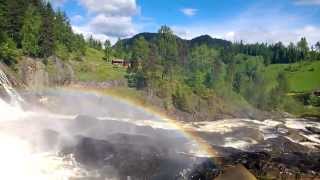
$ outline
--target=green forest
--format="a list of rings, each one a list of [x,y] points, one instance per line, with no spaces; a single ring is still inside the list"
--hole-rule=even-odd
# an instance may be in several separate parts
[[[319,42],[310,48],[306,39],[302,37],[298,44],[290,43],[287,47],[280,42],[273,44],[245,44],[241,42],[232,43],[228,41],[217,39],[213,39],[209,36],[202,36],[189,41],[181,39],[175,35],[169,27],[164,26],[156,33],[143,33],[130,39],[119,41],[114,48],[115,56],[131,61],[131,66],[128,70],[128,79],[129,85],[138,89],[143,89],[150,93],[155,94],[165,100],[167,108],[173,106],[183,111],[191,113],[209,111],[213,104],[219,103],[223,106],[232,107],[232,105],[243,106],[247,103],[259,109],[270,111],[286,111],[296,113],[317,112],[319,104],[319,98],[311,93],[320,87],[319,71],[320,47]]]
[[[54,55],[66,61],[81,61],[84,65],[96,60],[94,55],[92,59],[84,58],[95,52],[104,54],[102,58],[105,64],[98,64],[109,67],[113,58],[123,59],[131,64],[125,73],[114,71],[120,75],[124,75],[128,82],[128,86],[147,93],[151,97],[155,96],[163,100],[163,106],[167,109],[175,108],[181,111],[192,114],[215,114],[217,108],[232,111],[232,107],[244,107],[251,106],[261,110],[270,111],[284,111],[300,115],[305,114],[317,115],[319,111],[320,98],[312,93],[320,88],[320,42],[310,46],[306,38],[302,37],[299,42],[286,45],[281,42],[273,44],[262,43],[250,44],[243,42],[232,42],[220,39],[214,39],[206,35],[190,40],[184,40],[175,35],[169,26],[162,26],[157,33],[141,33],[129,39],[119,40],[113,47],[109,41],[101,42],[92,37],[86,38],[82,35],[73,32],[68,18],[64,12],[52,8],[51,4],[41,0],[1,0],[0,5],[0,61],[13,68],[21,56],[25,56],[43,59],[44,63],[48,63],[47,58]],[[114,72],[111,67],[110,74]],[[104,73],[98,71],[94,73]]]

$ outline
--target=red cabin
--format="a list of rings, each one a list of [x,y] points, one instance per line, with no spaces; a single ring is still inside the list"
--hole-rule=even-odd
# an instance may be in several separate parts
[[[113,59],[112,61],[112,65],[116,65],[121,66],[128,68],[130,65],[131,64],[127,61],[123,59]]]

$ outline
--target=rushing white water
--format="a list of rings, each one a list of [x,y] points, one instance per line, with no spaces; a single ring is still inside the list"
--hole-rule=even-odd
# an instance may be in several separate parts
[[[78,177],[81,175],[81,171],[69,157],[68,161],[64,158],[57,156],[55,152],[36,152],[32,144],[16,134],[14,130],[6,132],[0,130],[0,167],[1,171],[0,175],[0,179],[9,180],[66,180],[72,177]],[[10,99],[9,103],[0,98],[0,123],[6,123],[14,121],[22,121],[29,118],[33,113],[25,112],[22,108],[21,103],[25,101],[23,99],[12,86],[5,73],[0,68],[0,89],[2,87]]]
[[[10,101],[11,105],[20,107],[20,104],[25,101],[23,100],[24,99],[20,96],[12,86],[12,85],[4,72],[0,69],[0,84],[3,88],[10,98]]]

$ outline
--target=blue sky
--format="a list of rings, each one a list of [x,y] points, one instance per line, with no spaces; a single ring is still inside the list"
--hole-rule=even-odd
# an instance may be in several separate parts
[[[102,40],[109,39],[114,42],[119,38],[124,38],[132,36],[140,32],[156,32],[159,27],[165,24],[170,26],[176,34],[184,38],[190,39],[203,34],[208,34],[214,37],[226,39],[233,41],[243,40],[250,43],[259,42],[264,42],[273,43],[279,41],[283,41],[284,43],[295,42],[303,36],[312,44],[320,40],[320,0],[51,0],[55,7],[65,11],[70,19],[72,25],[75,32],[82,33],[87,36],[92,35],[97,38]]]

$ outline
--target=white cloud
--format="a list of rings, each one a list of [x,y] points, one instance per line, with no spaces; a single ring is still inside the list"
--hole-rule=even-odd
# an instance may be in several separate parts
[[[136,32],[134,26],[132,22],[132,18],[131,17],[121,16],[106,16],[103,14],[99,14],[91,20],[88,24],[89,27],[93,32],[105,34],[109,36],[122,37],[126,37],[132,35]]]
[[[101,14],[101,13],[110,16],[131,16],[136,15],[139,11],[139,9],[137,5],[135,0],[79,0],[80,4],[84,6],[90,12]]]
[[[115,37],[110,37],[104,34],[92,32],[87,27],[81,26],[83,27],[79,26],[72,26],[72,28],[75,33],[84,35],[85,38],[89,38],[91,36],[95,39],[102,41],[100,42],[105,42],[105,40],[110,40],[112,44],[115,44],[117,40],[117,38]]]
[[[72,20],[74,26],[73,28],[75,32],[82,33],[87,37],[93,35],[97,39],[104,41],[108,39],[114,42],[119,38],[124,38],[133,35],[138,32],[136,26],[133,22],[133,16],[138,15],[139,13],[139,8],[135,0],[78,0],[79,4],[84,7],[87,11],[86,17],[82,17],[82,18],[75,16]],[[83,20],[81,19],[87,19],[86,23],[79,26],[75,26],[76,23]]]
[[[118,38],[123,38],[128,37],[133,35],[137,32],[132,22],[132,21],[131,17],[122,17],[106,16],[103,14],[99,14],[91,19],[88,23],[82,26],[73,26],[73,28],[74,32],[83,34],[85,37],[89,37],[92,35],[95,39],[99,39],[103,42],[107,39],[108,39],[113,43],[115,43]]]
[[[196,15],[196,14],[198,10],[197,9],[189,8],[184,8],[179,10],[185,15],[190,17]]]
[[[299,5],[320,5],[320,0],[295,0],[295,3]]]

